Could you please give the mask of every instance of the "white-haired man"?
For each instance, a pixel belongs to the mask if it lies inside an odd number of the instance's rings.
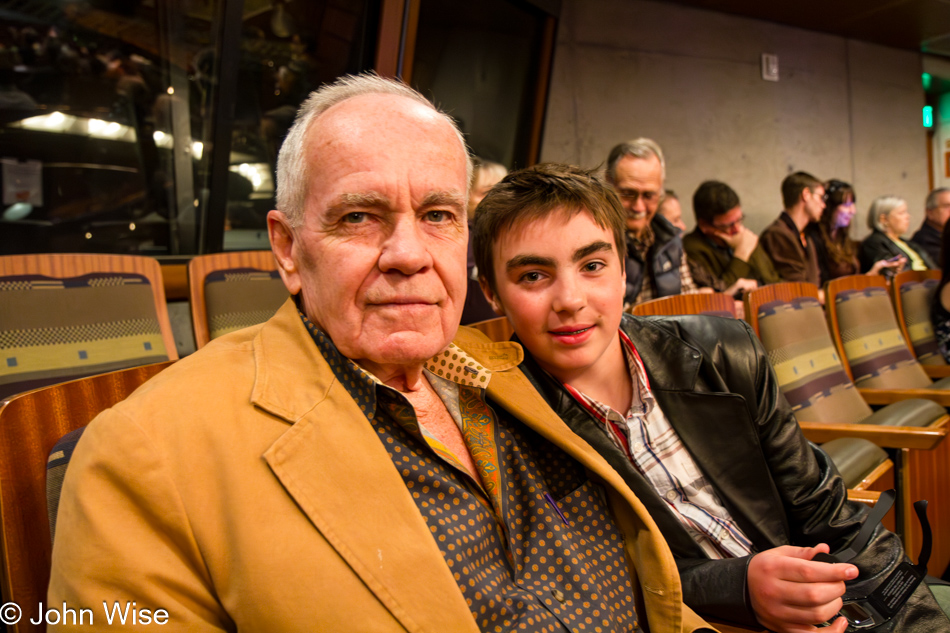
[[[136,609],[163,609],[177,631],[567,631],[593,626],[612,631],[693,631],[706,625],[686,607],[672,555],[643,506],[597,453],[565,427],[516,368],[523,355],[517,343],[492,343],[477,332],[458,328],[466,284],[466,200],[471,167],[463,140],[453,122],[405,85],[365,76],[344,79],[310,96],[281,150],[278,168],[278,207],[268,215],[271,242],[283,280],[294,297],[267,323],[219,339],[166,371],[88,427],[66,475],[54,549],[49,604],[82,607],[133,601]],[[96,613],[95,629],[109,624]]]

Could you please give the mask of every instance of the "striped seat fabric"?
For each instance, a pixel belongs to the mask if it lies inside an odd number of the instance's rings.
[[[233,331],[261,323],[269,319],[288,298],[289,294],[277,270],[268,271],[249,268],[235,268],[213,271],[205,278],[205,298],[210,338],[213,339]]]
[[[109,272],[88,274],[69,278],[55,278],[38,275],[19,275],[0,277],[0,397],[67,380],[130,367],[169,360],[149,281],[142,274]]]
[[[928,279],[921,282],[911,282],[902,284],[900,290],[900,299],[905,322],[912,347],[919,363],[926,365],[943,365],[947,364],[938,348],[930,316],[931,304],[938,283],[937,279]]]
[[[911,353],[901,333],[886,290],[880,287],[869,287],[864,289],[842,291],[834,298],[843,345],[852,373],[855,385],[862,388],[904,389],[932,387],[932,382]]]
[[[758,311],[760,337],[775,371],[781,389],[799,421],[822,422],[857,423],[872,414],[871,410],[849,380],[828,331],[822,308],[818,301],[810,297],[800,297],[789,301],[774,301],[763,304]]]

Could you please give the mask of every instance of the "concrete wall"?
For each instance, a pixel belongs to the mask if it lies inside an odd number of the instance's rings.
[[[749,227],[760,232],[781,210],[780,182],[790,172],[804,169],[822,179],[839,178],[854,184],[860,209],[854,237],[864,237],[866,210],[874,197],[891,192],[908,199],[914,231],[923,217],[923,203],[928,187],[926,134],[920,122],[924,96],[920,83],[921,61],[919,54],[745,18],[646,0],[564,0],[556,50],[541,159],[568,162],[590,167],[601,164],[614,143],[643,135],[659,141],[667,156],[667,186],[679,194],[688,226],[693,226],[691,197],[703,179],[722,179],[739,192]],[[772,83],[761,78],[761,53],[779,55],[780,81]]]

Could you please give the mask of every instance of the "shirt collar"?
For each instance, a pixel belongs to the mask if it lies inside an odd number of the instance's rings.
[[[335,376],[359,403],[363,404],[358,397],[363,387],[373,383],[388,387],[371,373],[340,353],[328,335],[315,325],[298,307],[298,313],[312,339],[328,363]],[[465,386],[487,389],[493,372],[478,362],[453,343],[447,348],[424,363],[425,369],[440,377]]]

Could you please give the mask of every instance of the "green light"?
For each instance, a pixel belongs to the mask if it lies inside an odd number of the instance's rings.
[[[930,73],[922,73],[922,85],[925,92],[931,88],[932,81],[932,77]]]
[[[923,127],[928,128],[933,128],[933,107],[928,105],[923,107]]]

